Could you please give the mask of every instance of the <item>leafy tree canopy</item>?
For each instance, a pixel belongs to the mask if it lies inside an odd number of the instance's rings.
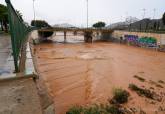
[[[0,20],[3,21],[8,21],[8,11],[6,6],[2,4],[0,4]],[[21,20],[22,19],[22,15],[23,16],[21,12],[18,10],[16,10],[17,15],[20,16]]]
[[[100,22],[102,21],[98,22],[92,25],[94,26],[92,27],[99,28],[105,27],[105,24],[106,26],[105,22]]]
[[[2,4],[0,4],[0,20],[1,30],[7,32],[8,32],[8,22],[9,24],[8,17],[8,11],[7,6],[6,6]],[[20,11],[16,10],[17,15],[19,16],[21,20],[23,20],[22,17],[22,13],[21,15]]]
[[[23,17],[22,19],[23,16],[22,13],[18,10],[16,10],[16,14],[19,16],[22,21],[23,21]]]
[[[1,4],[0,5],[0,20],[1,30],[7,32],[8,32],[8,28],[7,26],[8,20],[8,16],[7,7]]]
[[[45,27],[51,27],[46,21],[42,20],[32,20],[31,22],[31,26],[40,27],[38,28]]]
[[[5,20],[7,20],[7,15],[8,15],[7,11],[7,7],[1,4],[0,5],[0,21]]]

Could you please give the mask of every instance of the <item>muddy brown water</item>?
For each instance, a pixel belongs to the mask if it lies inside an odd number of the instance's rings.
[[[153,87],[157,93],[165,92],[165,84],[161,84],[164,88],[157,87],[149,82],[151,80],[157,82],[160,80],[165,81],[165,53],[134,47],[116,44],[110,43],[100,42],[90,44],[80,43],[73,44],[69,43],[64,44],[62,43],[44,43],[37,45],[34,47],[37,66],[40,75],[45,82],[49,92],[53,98],[55,106],[56,114],[64,114],[71,107],[75,105],[86,105],[98,103],[106,103],[108,98],[112,98],[112,92],[114,88],[123,88],[127,90],[131,93],[130,101],[125,105],[128,107],[135,107],[139,109],[143,109],[148,114],[155,114],[155,111],[159,111],[160,106],[165,108],[165,96],[163,96],[163,100],[160,102],[150,100],[144,97],[139,97],[136,93],[129,90],[128,85],[132,82],[140,87],[144,87],[148,88]],[[133,77],[137,75],[147,80],[142,82]],[[162,114],[165,112],[160,112]]]

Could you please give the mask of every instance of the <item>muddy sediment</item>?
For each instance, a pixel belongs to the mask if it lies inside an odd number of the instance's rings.
[[[64,44],[62,43],[43,43],[35,46],[35,55],[37,62],[38,71],[44,80],[48,88],[49,92],[53,98],[55,105],[56,114],[64,114],[70,108],[75,105],[86,105],[98,103],[106,103],[108,98],[113,96],[112,92],[113,88],[120,87],[129,91],[131,98],[125,106],[132,108],[142,109],[148,114],[155,114],[157,110],[157,113],[163,114],[164,112],[160,111],[160,107],[165,107],[165,97],[163,92],[165,91],[165,75],[164,77],[165,71],[165,53],[158,52],[139,48],[116,44],[108,43],[97,42],[97,43],[88,44],[82,43],[75,43],[77,44],[69,43]],[[128,89],[130,83],[136,84],[139,87],[143,87],[154,90],[154,92],[158,94],[162,94],[162,101],[160,102],[151,100],[144,97],[141,97],[134,92]],[[150,81],[156,82],[164,88],[162,88],[157,86]],[[138,80],[140,79],[143,80],[143,81]]]

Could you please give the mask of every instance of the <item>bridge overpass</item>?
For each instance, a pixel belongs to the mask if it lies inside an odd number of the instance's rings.
[[[86,42],[90,42],[90,44],[93,40],[93,38],[94,34],[98,35],[99,34],[103,35],[106,34],[110,34],[114,31],[112,29],[98,28],[68,28],[58,27],[55,27],[51,28],[43,28],[38,30],[38,32],[41,38],[44,38],[48,36],[45,34],[49,34],[51,35],[55,32],[63,32],[64,34],[64,43],[66,40],[67,32],[72,32],[76,35],[78,32],[82,32],[84,36],[84,41]]]
[[[51,27],[49,28],[42,28],[38,30],[41,31],[65,31],[76,32],[74,31],[79,32],[101,32],[112,33],[113,31],[113,29],[99,28],[70,28],[56,27]]]

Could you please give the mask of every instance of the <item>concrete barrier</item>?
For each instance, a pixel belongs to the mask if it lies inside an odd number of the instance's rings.
[[[156,42],[162,45],[165,45],[165,34],[156,33],[152,33],[140,32],[134,32],[124,31],[116,30],[112,33],[112,37],[115,38],[120,39],[122,37],[123,39],[125,35],[135,35],[139,37],[139,38],[144,37],[152,37],[156,39],[158,41]]]

